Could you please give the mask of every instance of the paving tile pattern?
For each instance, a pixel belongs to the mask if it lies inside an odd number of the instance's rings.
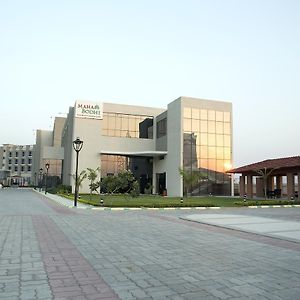
[[[0,247],[1,251],[0,264],[0,300],[9,299],[22,299],[26,300],[31,299],[52,299],[50,287],[48,283],[46,270],[45,270],[40,251],[38,240],[35,234],[31,216],[26,216],[22,217],[18,216],[2,216],[0,223]]]
[[[99,299],[108,300],[119,299],[112,290],[95,271],[89,263],[84,258],[49,217],[42,217],[34,216],[33,221],[42,256],[43,263],[44,263],[52,293],[55,299]]]
[[[77,216],[76,221],[73,217],[59,218],[54,215],[53,219],[106,282],[112,287],[121,299],[273,299],[300,299],[300,258],[299,251],[250,240],[239,238],[233,235],[210,231],[200,227],[190,226],[183,222],[173,222],[137,212],[117,213],[104,212],[83,216]]]

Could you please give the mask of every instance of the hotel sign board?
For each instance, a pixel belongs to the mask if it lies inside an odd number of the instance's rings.
[[[103,119],[103,104],[99,102],[78,101],[77,101],[75,103],[75,117],[79,118],[96,119]]]

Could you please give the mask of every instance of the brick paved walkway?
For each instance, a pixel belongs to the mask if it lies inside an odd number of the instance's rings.
[[[102,211],[68,209],[30,191],[7,190],[0,192],[0,299],[141,299],[145,300],[186,299],[300,299],[300,257],[299,244],[286,241],[263,237],[256,235],[185,221],[177,218],[186,212]],[[233,210],[229,213],[260,214],[264,217],[299,220],[300,209],[269,209],[262,212],[248,212],[244,210]],[[227,209],[218,211],[219,214],[228,213]]]

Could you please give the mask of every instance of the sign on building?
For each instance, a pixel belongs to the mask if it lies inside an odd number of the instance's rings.
[[[102,103],[94,102],[80,101],[76,101],[75,106],[75,117],[79,118],[98,119],[103,119],[103,105]]]

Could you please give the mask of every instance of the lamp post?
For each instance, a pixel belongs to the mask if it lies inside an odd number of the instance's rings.
[[[36,191],[37,187],[37,172],[34,172],[34,188]]]
[[[47,163],[45,165],[46,170],[46,174],[45,187],[45,194],[47,194],[47,186],[48,172],[50,165],[51,164]]]
[[[41,167],[39,170],[39,190],[41,193],[42,185],[42,180],[43,170]]]
[[[78,136],[73,142],[73,147],[76,152],[76,165],[75,182],[75,187],[74,200],[74,204],[75,208],[77,206],[78,190],[78,162],[79,152],[81,151],[83,144],[83,140],[82,142]]]

